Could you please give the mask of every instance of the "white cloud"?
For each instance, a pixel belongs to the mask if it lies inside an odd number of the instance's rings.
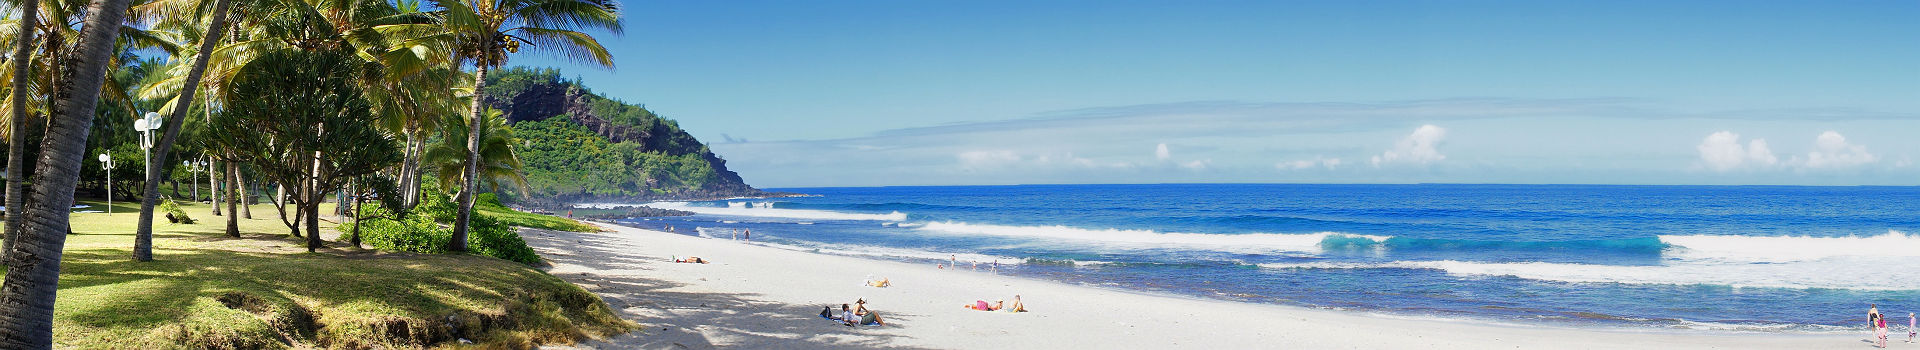
[[[1211,163],[1210,158],[1205,160],[1197,160],[1189,162],[1184,163],[1180,165],[1183,168],[1191,170],[1203,170],[1207,168]]]
[[[1803,158],[1797,156],[1791,163],[1798,168],[1815,170],[1847,168],[1877,162],[1879,157],[1867,151],[1864,145],[1850,144],[1844,136],[1835,131],[1826,131],[1815,138],[1814,149]]]
[[[1424,165],[1443,160],[1447,157],[1438,151],[1436,146],[1445,139],[1446,129],[1430,124],[1420,127],[1407,136],[1396,142],[1394,148],[1371,158],[1371,163],[1376,167],[1388,164],[1399,163],[1418,165]]]
[[[1163,161],[1171,159],[1170,151],[1166,143],[1160,143],[1157,147],[1155,153],[1156,158]]]
[[[1778,163],[1778,158],[1772,153],[1764,139],[1754,139],[1744,146],[1740,142],[1738,134],[1728,131],[1721,131],[1708,135],[1697,147],[1701,164],[1711,170],[1724,172],[1743,168],[1748,166],[1763,167],[1771,167]]]
[[[985,168],[995,168],[1010,165],[1021,162],[1023,157],[1014,151],[1006,150],[979,150],[962,152],[956,155],[963,168],[974,170]]]
[[[1274,166],[1281,170],[1303,170],[1318,167],[1322,167],[1329,170],[1335,169],[1343,163],[1342,159],[1338,158],[1329,158],[1317,157],[1314,159],[1307,159],[1284,162],[1280,162]]]

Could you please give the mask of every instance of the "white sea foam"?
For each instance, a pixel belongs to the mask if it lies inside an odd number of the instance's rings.
[[[1729,286],[1739,288],[1760,288],[1886,290],[1920,290],[1920,279],[1902,278],[1889,274],[1904,271],[1892,268],[1897,261],[1881,258],[1845,257],[1793,263],[1721,262],[1690,260],[1671,260],[1656,266],[1634,266],[1533,262],[1503,263],[1459,261],[1400,261],[1373,263],[1318,262],[1310,263],[1267,263],[1259,266],[1280,269],[1367,269],[1386,268],[1439,270],[1452,275],[1469,276],[1508,276],[1536,280],[1581,283],[1603,283]]]
[[[1329,237],[1341,236],[1368,239],[1378,244],[1390,237],[1382,236],[1356,235],[1328,232],[1305,234],[1283,234],[1261,233],[1233,234],[1163,233],[1150,230],[1092,229],[1063,226],[1018,226],[975,224],[951,222],[929,222],[918,228],[922,231],[953,234],[967,234],[1077,241],[1097,243],[1111,247],[1131,249],[1148,249],[1174,247],[1189,248],[1239,253],[1301,252],[1306,253],[1317,253],[1322,251],[1322,242]]]
[[[699,214],[769,218],[820,220],[858,220],[881,221],[903,221],[907,219],[907,214],[896,211],[886,214],[851,213],[820,210],[790,209],[771,208],[767,203],[760,203],[756,205],[748,205],[744,202],[729,202],[728,207],[715,207],[693,206],[686,202],[655,202],[644,205],[652,208],[682,210]]]
[[[971,253],[943,252],[919,249],[811,242],[795,244],[763,243],[767,246],[783,249],[845,255],[936,260],[943,261],[957,261],[962,268],[970,267],[972,263],[978,263],[979,268],[983,270],[989,268],[996,260],[1001,266],[1022,264],[1025,259]]]
[[[1713,260],[1732,262],[1788,262],[1818,260],[1835,257],[1920,257],[1920,238],[1897,231],[1890,231],[1881,235],[1864,237],[1746,236],[1658,236],[1661,241],[1670,245],[1669,256],[1686,259]]]

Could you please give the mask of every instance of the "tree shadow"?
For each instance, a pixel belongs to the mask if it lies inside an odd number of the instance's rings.
[[[595,272],[553,274],[598,294],[622,317],[642,323],[645,327],[640,331],[585,344],[595,348],[612,349],[708,348],[721,346],[751,348],[903,348],[894,344],[912,337],[876,332],[880,326],[850,327],[818,317],[822,305],[804,305],[762,300],[757,293],[686,292],[675,290],[687,284],[643,277],[621,272],[654,270],[654,266],[673,263],[668,258],[639,256],[618,250],[617,238],[603,234],[563,232],[523,228],[522,237],[553,264],[581,266]],[[910,327],[916,315],[884,314],[889,327]]]

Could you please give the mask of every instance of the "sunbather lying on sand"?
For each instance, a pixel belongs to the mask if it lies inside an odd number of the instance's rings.
[[[992,304],[988,304],[985,300],[978,300],[972,304],[962,306],[969,309],[984,311],[993,311],[1000,310],[1002,306],[1003,300],[997,301]]]
[[[883,277],[875,281],[870,275],[864,283],[865,285],[873,287],[890,287],[890,279]]]
[[[673,262],[680,263],[696,263],[705,264],[709,262],[698,257],[690,257],[686,259],[679,259],[675,258]]]

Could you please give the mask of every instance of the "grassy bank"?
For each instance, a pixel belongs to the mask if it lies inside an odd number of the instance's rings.
[[[63,264],[55,327],[57,347],[94,348],[247,348],[313,347],[338,348],[410,348],[454,344],[464,338],[483,346],[519,348],[535,343],[568,343],[581,338],[625,332],[634,326],[615,317],[599,298],[578,287],[521,264],[482,256],[385,253],[334,244],[319,253],[305,253],[300,242],[290,240],[270,204],[253,207],[256,220],[241,220],[242,238],[224,237],[224,217],[209,216],[206,205],[188,205],[186,210],[202,222],[192,225],[156,224],[155,262],[130,261],[137,207],[117,201],[113,214],[89,213],[73,215],[75,235],[69,237]]]
[[[498,202],[491,194],[484,194],[475,203],[474,210],[479,213],[493,217],[506,224],[514,226],[576,232],[596,232],[602,230],[598,227],[567,218],[550,215],[545,215],[523,212],[506,207]]]

